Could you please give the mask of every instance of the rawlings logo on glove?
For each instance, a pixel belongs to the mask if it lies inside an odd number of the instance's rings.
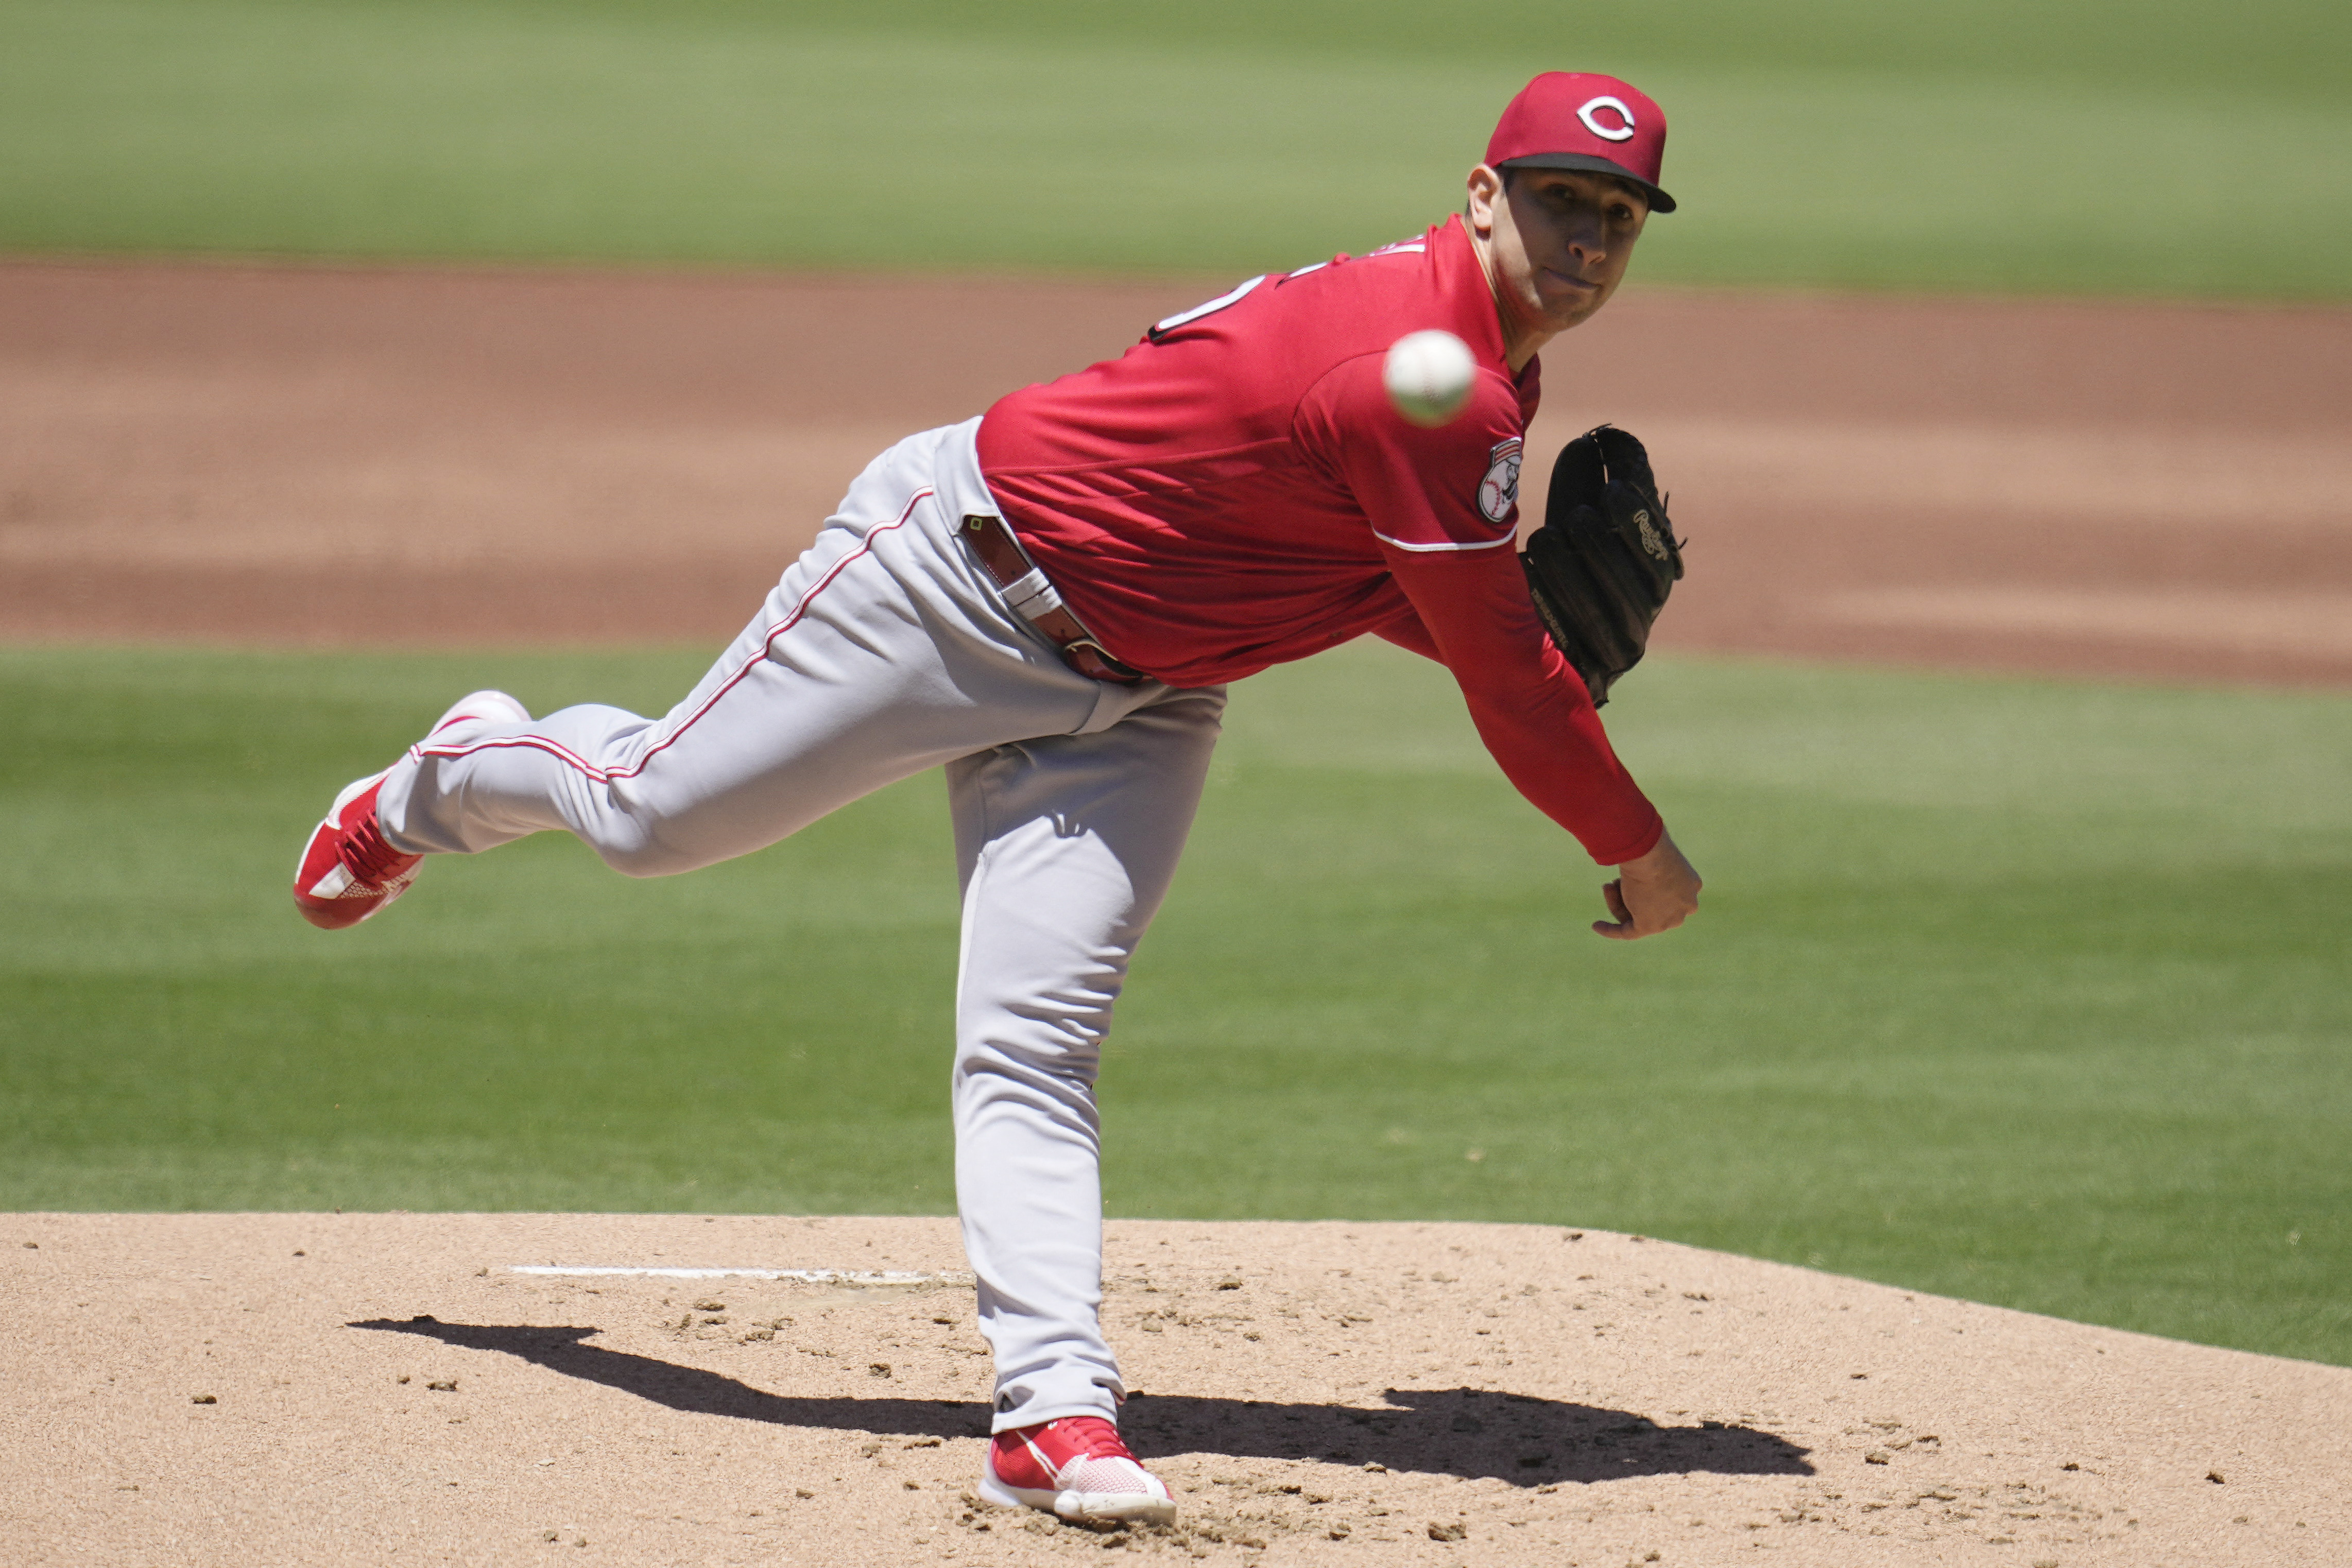
[[[1643,657],[1648,633],[1683,569],[1680,549],[1642,443],[1627,433],[1604,423],[1565,446],[1551,474],[1544,525],[1530,535],[1520,557],[1535,605],[1555,644],[1584,680],[1596,706],[1605,705],[1612,685]]]

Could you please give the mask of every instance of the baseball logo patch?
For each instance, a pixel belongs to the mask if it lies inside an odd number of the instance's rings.
[[[1620,142],[1632,139],[1637,131],[1633,114],[1622,99],[1613,95],[1600,95],[1587,101],[1576,110],[1577,117],[1592,135],[1612,142]],[[1597,117],[1601,110],[1612,111],[1619,122],[1613,125],[1605,124]]]
[[[1489,521],[1499,525],[1508,519],[1517,505],[1524,441],[1516,437],[1497,444],[1491,451],[1489,466],[1477,489],[1477,503],[1481,514]]]

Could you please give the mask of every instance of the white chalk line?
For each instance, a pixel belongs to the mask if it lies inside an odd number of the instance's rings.
[[[972,1285],[976,1276],[965,1270],[916,1271],[813,1269],[709,1268],[644,1266],[570,1266],[551,1265],[509,1265],[509,1273],[543,1277],[634,1277],[691,1280],[738,1278],[823,1284],[877,1285]]]

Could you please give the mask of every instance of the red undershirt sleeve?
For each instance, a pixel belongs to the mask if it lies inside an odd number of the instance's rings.
[[[1481,738],[1515,787],[1535,806],[1577,838],[1597,864],[1612,866],[1636,859],[1656,845],[1664,830],[1662,819],[1614,753],[1583,683],[1552,643],[1538,620],[1513,549],[1422,554],[1384,547],[1391,571],[1415,612],[1378,629],[1383,638],[1441,660],[1455,676]]]
[[[1374,629],[1374,633],[1384,640],[1431,660],[1443,664],[1444,657],[1435,642],[1414,611],[1409,605],[1393,621]]]

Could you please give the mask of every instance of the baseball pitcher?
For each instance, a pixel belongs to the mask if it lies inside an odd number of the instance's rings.
[[[346,787],[304,850],[293,892],[302,915],[328,929],[356,925],[406,891],[425,855],[477,852],[541,830],[573,832],[625,875],[670,875],[760,849],[876,789],[934,766],[946,768],[963,903],[952,1090],[960,1215],[997,1377],[985,1495],[1078,1519],[1172,1520],[1173,1500],[1118,1437],[1122,1379],[1100,1325],[1101,1227],[1095,1078],[1115,998],[1179,861],[1234,680],[1374,633],[1445,665],[1486,745],[1515,787],[1614,873],[1597,933],[1625,941],[1673,929],[1695,910],[1700,880],[1610,746],[1596,706],[1640,649],[1681,559],[1638,442],[1604,426],[1563,455],[1546,526],[1524,559],[1515,547],[1521,444],[1538,396],[1538,350],[1611,298],[1650,214],[1674,209],[1659,181],[1666,124],[1653,100],[1612,77],[1544,73],[1507,106],[1457,216],[1373,252],[1263,276],[1153,326],[1124,356],[1006,396],[977,419],[910,436],[877,457],[700,685],[662,718],[587,705],[535,718],[504,693],[469,695],[391,768]],[[1433,331],[1467,349],[1459,385],[1403,397],[1387,370],[1392,344]]]

